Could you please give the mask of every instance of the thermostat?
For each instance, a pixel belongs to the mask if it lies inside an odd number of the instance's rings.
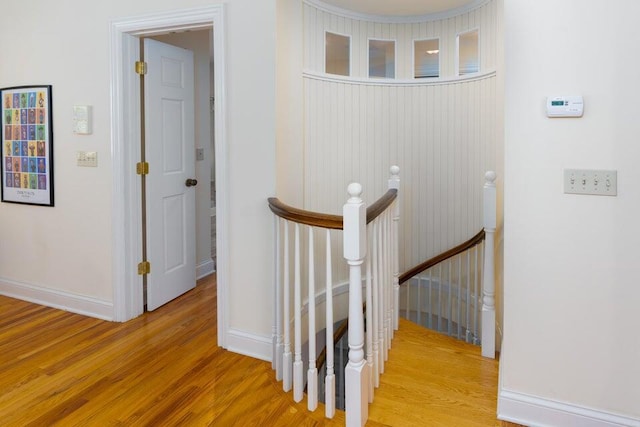
[[[92,107],[88,105],[73,105],[73,130],[75,134],[79,134],[84,135],[92,133]]]
[[[547,117],[582,117],[584,104],[582,96],[560,96],[556,97],[551,97],[547,98]]]

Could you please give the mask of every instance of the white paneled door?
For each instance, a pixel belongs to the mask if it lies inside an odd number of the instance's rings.
[[[151,265],[151,271],[147,278],[147,310],[151,311],[195,287],[196,279],[195,256],[195,169],[194,112],[194,59],[191,51],[148,39],[144,39],[144,52],[147,69],[144,88],[146,157],[149,164],[149,173],[147,177],[147,258]]]

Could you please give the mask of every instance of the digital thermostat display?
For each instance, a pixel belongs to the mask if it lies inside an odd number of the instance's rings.
[[[548,117],[583,117],[584,102],[582,96],[557,96],[547,98],[546,108]]]

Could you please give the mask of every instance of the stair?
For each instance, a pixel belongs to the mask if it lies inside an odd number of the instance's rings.
[[[370,425],[437,426],[497,426],[496,415],[498,371],[498,360],[482,358],[480,347],[463,342],[417,325],[405,319],[400,319],[400,326],[394,337],[394,344],[391,350],[373,402],[369,408],[369,421],[376,424]]]

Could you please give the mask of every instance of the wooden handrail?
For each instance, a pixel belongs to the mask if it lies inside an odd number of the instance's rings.
[[[331,229],[343,229],[343,216],[337,215],[327,214],[304,210],[292,207],[281,202],[277,197],[268,198],[269,208],[274,214],[282,218],[295,222],[307,225]],[[386,210],[397,197],[397,189],[389,189],[386,193],[373,204],[367,208],[366,217],[367,223],[369,223]]]
[[[374,203],[367,208],[366,215],[366,223],[368,224],[378,217],[382,213],[390,206],[397,197],[397,189],[389,189],[385,194]]]
[[[463,252],[475,246],[484,240],[485,236],[485,232],[484,229],[467,241],[432,258],[412,268],[399,276],[399,284],[401,284],[418,274],[437,264]]]
[[[273,197],[268,199],[269,207],[274,214],[282,218],[295,222],[308,225],[331,229],[343,229],[343,217],[340,215],[335,215],[319,213],[300,209],[292,207],[281,202],[278,198]]]

